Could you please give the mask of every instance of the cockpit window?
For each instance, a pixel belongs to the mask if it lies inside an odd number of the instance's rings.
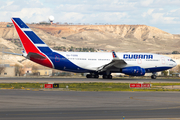
[[[175,62],[173,59],[170,59],[170,61]]]

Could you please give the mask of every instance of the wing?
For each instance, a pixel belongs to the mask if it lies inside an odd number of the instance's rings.
[[[107,71],[105,70],[116,68],[120,68],[124,67],[127,63],[122,59],[119,59],[119,58],[113,50],[112,53],[113,58],[111,62],[98,68],[97,71],[100,72]]]

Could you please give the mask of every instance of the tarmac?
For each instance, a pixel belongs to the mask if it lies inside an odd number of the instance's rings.
[[[68,119],[75,120],[120,120],[122,119],[131,120],[180,120],[180,92],[117,92],[92,92],[70,91],[38,91],[20,90],[0,89],[0,120],[30,120],[34,119],[43,120],[55,119],[70,120]],[[71,78],[24,78],[0,78],[0,83],[28,83],[47,83],[49,82],[60,83],[95,82],[106,82],[123,83],[146,82],[151,82],[153,83],[158,82],[163,83],[172,82],[180,82],[180,79],[158,79],[154,80],[150,79],[114,79],[110,80],[102,79]]]
[[[29,120],[35,119],[42,120],[56,119],[69,120],[69,119],[76,120],[105,120],[103,119],[109,120],[113,120],[111,119],[118,120],[125,119],[129,120],[133,119],[134,120],[165,120],[180,119],[180,92],[88,92],[66,91],[36,91],[14,90],[0,90],[0,120],[20,120],[24,119]]]

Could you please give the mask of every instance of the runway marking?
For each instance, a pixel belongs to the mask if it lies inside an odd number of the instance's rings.
[[[130,99],[137,100],[150,101],[155,101],[153,100],[148,100],[140,99],[132,97],[130,97]]]
[[[88,113],[89,115],[89,112],[87,111],[88,112],[84,111],[78,112],[74,111],[72,112],[64,111],[66,112],[54,113],[38,113],[24,114],[0,114],[1,115],[15,115],[16,116],[21,115],[19,116],[28,115],[48,115],[55,114],[53,115],[57,114],[55,115],[60,114],[64,115],[67,114],[76,114],[74,115],[81,114],[87,114]],[[98,114],[100,113],[92,112],[90,114]],[[108,111],[102,110],[101,113],[107,112]],[[120,113],[117,111],[115,112],[113,113]],[[48,112],[50,111],[46,111],[44,112]],[[26,110],[25,112],[27,112]],[[38,111],[37,110],[37,112],[38,112]]]
[[[133,96],[128,98],[136,100],[149,101],[157,101],[162,102],[159,100],[153,100],[141,99],[136,98],[134,97],[139,97],[137,96]],[[171,102],[175,103],[180,104],[180,102],[168,101],[162,101],[168,103],[173,103]],[[138,96],[140,97],[144,97],[145,96]],[[150,97],[150,96],[149,95],[149,97]]]
[[[159,108],[147,109],[144,110],[156,110],[169,109],[173,109],[180,108],[180,106],[176,106],[174,107],[167,107]],[[130,99],[135,100],[148,101],[157,101],[162,102],[159,100],[151,100],[141,99],[135,98],[136,96],[132,97],[129,97]],[[180,104],[180,102],[168,101],[162,101],[168,103],[173,103],[171,102],[176,103]],[[142,97],[142,96],[141,95],[141,97]]]

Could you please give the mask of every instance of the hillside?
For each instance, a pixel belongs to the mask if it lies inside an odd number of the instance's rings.
[[[48,42],[47,44],[51,45],[55,44],[60,46],[64,46],[68,47],[72,46],[81,47],[92,47],[98,49],[105,49],[109,51],[113,49],[120,52],[144,52],[159,53],[171,52],[175,50],[180,51],[179,44],[180,40],[180,36],[171,34],[154,27],[143,25],[80,25],[62,26],[58,25],[54,26],[43,26],[33,25],[29,27],[33,27],[34,29],[38,29],[38,33],[37,34],[41,35],[45,33],[42,32],[44,32],[54,37],[55,37],[53,41],[51,38],[51,41],[47,40],[46,39],[45,35],[44,36],[44,40]],[[67,39],[61,39],[63,38],[61,37],[65,38]]]
[[[33,24],[29,26],[44,42],[51,47],[61,46],[65,46],[67,48],[72,46],[78,48],[89,47],[87,48],[103,49],[109,51],[114,50],[120,52],[139,52],[162,53],[170,53],[175,50],[180,52],[180,35],[174,35],[166,32],[154,27],[143,25],[47,25],[49,26],[43,25],[35,25]],[[6,48],[5,51],[20,53],[22,48],[19,41],[19,38],[14,28],[15,27],[6,27],[8,23],[0,23],[0,47]]]

